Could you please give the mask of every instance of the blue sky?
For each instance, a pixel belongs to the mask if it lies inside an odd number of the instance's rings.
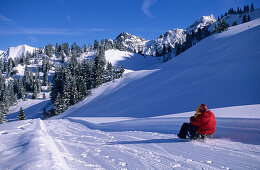
[[[246,4],[250,5],[253,1],[255,9],[260,7],[260,0],[0,0],[0,50],[5,50],[9,47],[21,44],[25,44],[36,47],[42,47],[45,45],[66,42],[71,44],[75,42],[80,45],[87,44],[92,44],[95,39],[99,40],[107,38],[114,39],[121,32],[128,32],[135,35],[141,36],[147,39],[156,39],[159,35],[175,28],[186,28],[190,25],[197,19],[204,15],[208,15],[212,14],[216,17],[224,13],[230,8],[242,7]]]

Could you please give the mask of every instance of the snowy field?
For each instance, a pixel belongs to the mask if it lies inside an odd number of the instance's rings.
[[[76,117],[72,117],[67,119],[47,120],[33,119],[22,121],[18,121],[0,125],[0,136],[1,140],[0,145],[0,169],[13,169],[17,168],[26,169],[191,169],[260,169],[260,118],[217,118],[217,130],[214,136],[214,140],[207,139],[205,142],[201,141],[192,141],[180,139],[176,136],[182,123],[188,121],[189,117],[175,117],[179,114],[160,117],[144,118],[98,118]],[[233,113],[231,117],[247,114],[243,108],[230,107],[225,111]],[[256,117],[259,117],[260,105],[253,106],[254,108]],[[218,109],[215,110],[217,114]]]
[[[260,61],[260,18],[256,20],[230,28],[228,31],[210,36],[175,58],[164,64],[160,65],[156,61],[148,59],[148,64],[135,66],[135,59],[142,56],[127,53],[121,54],[118,61],[112,57],[120,51],[108,51],[107,57],[116,64],[129,61],[129,72],[121,79],[105,84],[98,88],[93,90],[91,95],[84,100],[71,107],[63,114],[47,120],[39,120],[42,110],[49,100],[31,100],[19,102],[18,106],[13,107],[9,116],[9,120],[15,119],[19,106],[25,105],[26,118],[39,118],[22,121],[12,121],[0,125],[0,169],[135,169],[260,169],[260,69],[259,65]],[[215,114],[217,118],[216,132],[213,140],[199,141],[182,140],[176,137],[183,122],[188,122],[196,107],[202,103],[206,103]]]

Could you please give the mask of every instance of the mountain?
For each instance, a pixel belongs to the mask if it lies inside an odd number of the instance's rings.
[[[227,31],[219,34],[214,34],[209,37],[204,39],[191,48],[181,54],[177,57],[154,69],[136,71],[125,75],[125,78],[118,82],[103,86],[94,90],[92,96],[68,110],[60,117],[79,116],[100,116],[104,117],[108,116],[131,117],[146,117],[183,112],[193,110],[195,105],[202,103],[206,103],[212,108],[252,104],[258,104],[260,101],[260,93],[258,89],[260,82],[258,78],[260,75],[260,70],[258,66],[260,62],[258,55],[259,51],[258,43],[260,40],[260,19],[243,24],[232,27]]]
[[[145,47],[147,42],[149,42],[149,41],[143,38],[138,36],[132,35],[130,33],[126,33],[122,32],[123,33],[120,33],[114,41],[115,44],[118,49],[127,51],[132,52],[139,53],[143,53]]]
[[[144,48],[144,53],[145,55],[160,56],[163,54],[170,52],[171,50],[175,48],[175,44],[177,43],[181,44],[185,42],[186,35],[185,30],[175,28],[177,29],[167,31],[167,32],[163,34],[155,40],[150,42],[149,45],[147,42],[147,45],[145,49]]]
[[[129,33],[121,33],[114,41],[119,50],[125,50],[131,52],[139,53],[143,55],[150,56],[148,55],[155,56],[160,56],[172,51],[175,47],[175,44],[181,44],[185,42],[186,40],[186,34],[191,32],[192,30],[196,32],[199,28],[203,28],[209,26],[216,21],[215,17],[212,15],[208,16],[204,16],[197,20],[189,27],[185,30],[176,28],[172,30],[170,30],[165,33],[160,35],[157,39],[153,40],[147,40],[143,38],[138,36],[132,35]]]
[[[214,23],[216,22],[216,21],[215,17],[211,14],[210,16],[203,16],[195,21],[193,24],[186,29],[186,32],[189,33],[192,31],[197,32],[199,28],[202,29],[209,26]]]
[[[4,51],[1,55],[0,53],[0,58],[6,58],[6,59],[10,58],[15,59],[13,58],[18,58],[27,52],[33,53],[33,52],[36,48],[30,46],[23,44],[25,45],[19,45],[15,47],[9,47],[7,51]]]

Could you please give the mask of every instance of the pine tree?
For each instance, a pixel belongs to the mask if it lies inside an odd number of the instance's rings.
[[[248,22],[252,20],[251,19],[249,15],[248,14],[247,20]]]
[[[88,51],[87,50],[86,44],[84,44],[82,50],[83,53]]]
[[[37,90],[37,86],[38,85],[34,84],[33,92],[32,99],[36,99],[37,97],[38,91]]]
[[[54,109],[55,115],[59,115],[64,111],[63,104],[63,99],[61,94],[59,92],[57,96],[57,97],[54,103]]]
[[[234,21],[232,25],[232,26],[236,26],[237,25],[237,21]]]
[[[121,78],[122,77],[125,70],[123,67],[123,65],[121,65],[119,69],[119,78]]]
[[[224,31],[228,30],[229,25],[227,24],[224,18],[223,18],[218,25],[218,32],[220,33]]]
[[[26,120],[26,116],[23,109],[22,108],[21,106],[19,112],[18,116],[18,120]]]
[[[7,112],[6,109],[7,111],[6,107],[3,102],[0,101],[0,124],[7,122],[6,121],[6,116]]]
[[[79,93],[77,87],[76,78],[74,77],[72,77],[72,85],[70,99],[70,103],[69,101],[70,105],[72,105],[76,104],[79,100]]]
[[[72,77],[71,73],[69,69],[66,69],[65,81],[64,85],[63,98],[63,107],[65,110],[70,106],[70,102],[72,89]]]
[[[54,47],[50,44],[49,43],[46,47],[45,45],[45,52],[48,57],[52,57],[55,52],[55,51]]]
[[[253,2],[250,7],[250,11],[253,12],[254,11],[254,7]]]
[[[24,101],[26,98],[26,93],[25,89],[23,85],[23,80],[22,79],[18,79],[18,83],[17,92],[18,98],[22,98]]]
[[[96,40],[94,40],[94,49],[98,49],[99,47],[99,42]]]
[[[247,18],[246,15],[243,15],[242,23],[246,23],[247,22]]]
[[[46,98],[46,97],[45,93],[42,94],[43,100],[47,99]]]
[[[44,86],[48,86],[48,73],[47,72],[43,72],[43,78],[42,85]]]
[[[2,124],[6,122],[6,118],[4,117],[6,117],[4,113],[0,110],[0,124]]]
[[[46,108],[44,108],[43,113],[44,118],[48,118],[49,116],[46,110]]]
[[[94,63],[94,87],[97,87],[101,85],[101,84],[105,82],[105,76],[104,78],[105,71],[105,67],[106,63],[105,54],[104,48],[100,47],[98,51],[97,52]]]
[[[51,96],[51,101],[54,103],[58,94],[58,93],[63,94],[63,89],[64,79],[63,68],[61,67],[56,67],[54,76],[53,77],[53,83],[51,89],[50,98]]]
[[[113,68],[112,63],[108,62],[107,65],[107,75],[108,73],[107,77],[107,81],[110,81],[114,79],[113,74]]]

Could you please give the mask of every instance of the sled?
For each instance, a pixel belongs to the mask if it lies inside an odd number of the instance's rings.
[[[208,135],[207,134],[200,134],[202,137],[204,142],[206,140]],[[214,134],[210,134],[209,137],[210,135],[211,140],[214,140],[213,135]]]

